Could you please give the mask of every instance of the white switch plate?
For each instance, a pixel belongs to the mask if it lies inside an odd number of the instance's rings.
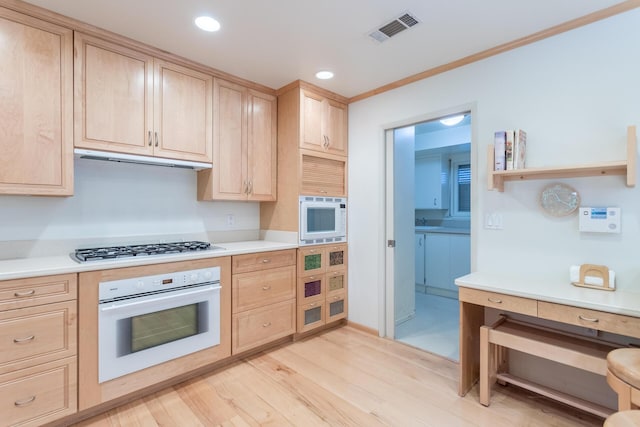
[[[503,218],[501,213],[493,212],[491,213],[485,213],[485,223],[484,225],[485,229],[496,230],[503,230]]]

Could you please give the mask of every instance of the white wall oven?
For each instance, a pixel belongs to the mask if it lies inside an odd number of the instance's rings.
[[[99,282],[98,321],[98,382],[100,383],[220,344],[220,267],[209,267],[192,270]]]
[[[346,241],[346,214],[347,198],[331,197],[299,196],[299,213],[300,217],[299,226],[299,245],[311,245]]]

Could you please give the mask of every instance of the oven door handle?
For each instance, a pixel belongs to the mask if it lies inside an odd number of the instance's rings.
[[[212,291],[217,291],[221,289],[221,286],[209,286],[204,288],[196,290],[185,292],[182,291],[178,292],[170,292],[167,294],[151,299],[146,299],[142,301],[133,301],[115,305],[109,305],[104,307],[100,307],[100,311],[104,312],[116,310],[133,307],[166,300],[174,298],[177,296],[183,297],[186,296],[191,296],[205,293],[209,293]]]

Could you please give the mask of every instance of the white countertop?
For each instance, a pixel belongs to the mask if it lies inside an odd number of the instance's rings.
[[[176,254],[123,258],[115,260],[103,260],[80,263],[73,260],[69,255],[46,257],[39,257],[4,260],[0,261],[0,280],[7,280],[58,274],[75,273],[80,272],[154,264],[225,256],[298,248],[297,244],[258,240],[252,241],[221,243],[211,246],[222,248],[216,249]]]
[[[462,228],[439,226],[415,226],[415,233],[432,233],[455,234],[470,234],[470,230],[467,228]]]
[[[542,280],[533,278],[508,276],[476,272],[457,278],[455,282],[457,286],[462,287],[506,294],[555,303],[625,315],[636,317],[640,317],[640,293],[627,292],[618,290],[609,291],[573,286],[568,278],[564,280]]]

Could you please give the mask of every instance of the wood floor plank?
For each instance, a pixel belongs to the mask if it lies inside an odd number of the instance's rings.
[[[302,426],[306,427],[337,426],[437,426],[543,427],[550,426],[564,427],[601,426],[603,419],[567,407],[513,386],[497,387],[493,390],[491,406],[485,407],[479,404],[477,386],[461,399],[457,394],[458,364],[408,346],[367,334],[347,326],[325,332],[317,336],[287,344],[236,363],[223,370],[204,375],[101,414],[76,425],[82,427],[184,427],[215,426],[236,427],[259,426]]]

